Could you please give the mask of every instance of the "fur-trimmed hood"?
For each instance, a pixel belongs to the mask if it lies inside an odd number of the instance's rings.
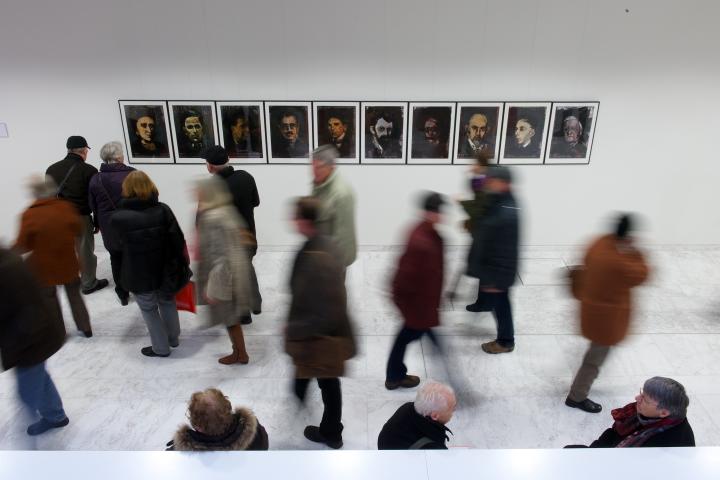
[[[267,444],[266,434],[263,428],[252,411],[243,407],[237,407],[233,413],[234,419],[233,427],[227,433],[216,436],[206,435],[196,431],[187,425],[182,426],[176,433],[173,439],[174,449],[180,451],[203,451],[226,450],[248,450],[255,442],[259,432],[265,435],[265,444]]]

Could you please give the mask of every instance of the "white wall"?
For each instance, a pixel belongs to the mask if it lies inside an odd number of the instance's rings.
[[[620,208],[644,213],[650,237],[655,243],[720,244],[720,218],[716,188],[720,180],[716,113],[720,108],[720,68],[718,61],[720,3],[712,1],[474,0],[66,0],[0,0],[0,122],[7,122],[11,138],[0,139],[1,182],[0,197],[0,237],[13,238],[18,214],[27,202],[22,183],[29,173],[43,171],[48,164],[62,157],[66,136],[81,133],[95,146],[90,161],[98,166],[97,152],[104,141],[123,139],[117,99],[477,100],[597,100],[601,102],[591,166],[518,166],[520,198],[525,208],[524,244],[575,244],[599,227],[609,211]],[[359,235],[361,244],[395,244],[412,213],[410,200],[421,187],[451,194],[462,192],[462,166],[343,166],[341,171],[357,189]],[[286,220],[288,198],[309,191],[309,172],[306,166],[248,166],[261,190],[262,206],[257,212],[260,241],[266,244],[293,244]],[[188,228],[193,214],[188,180],[204,172],[203,166],[144,166],[161,190],[161,199],[170,204]]]

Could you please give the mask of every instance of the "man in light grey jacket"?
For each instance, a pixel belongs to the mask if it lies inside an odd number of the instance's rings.
[[[312,152],[313,191],[312,195],[319,200],[321,207],[320,215],[316,223],[321,233],[332,238],[341,253],[342,262],[346,269],[355,261],[357,254],[357,246],[355,222],[355,199],[353,190],[340,176],[336,170],[336,160],[340,154],[333,145],[323,145]]]

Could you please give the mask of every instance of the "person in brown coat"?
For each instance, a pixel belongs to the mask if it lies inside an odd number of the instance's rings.
[[[319,426],[307,426],[304,431],[305,437],[314,442],[323,443],[332,448],[337,449],[342,447],[342,404],[340,378],[344,373],[344,362],[355,355],[355,345],[353,331],[347,311],[347,298],[344,279],[345,265],[340,261],[341,257],[332,239],[320,234],[316,223],[320,212],[320,203],[312,197],[303,197],[297,201],[294,221],[297,229],[307,240],[296,256],[290,280],[290,287],[292,298],[285,334],[285,349],[292,359],[296,369],[295,375],[294,392],[298,399],[303,403],[310,379],[316,378],[321,391],[324,408],[322,420]]]
[[[0,248],[0,360],[4,369],[15,369],[19,396],[28,411],[36,418],[39,413],[40,419],[27,428],[28,435],[35,436],[54,428],[65,427],[69,422],[64,410],[62,401],[53,381],[46,369],[45,362],[63,346],[66,335],[64,323],[52,313],[48,304],[44,301],[39,283],[19,256],[12,251]]]
[[[80,267],[75,247],[76,237],[80,235],[82,228],[82,221],[75,208],[70,202],[56,198],[57,186],[50,176],[44,178],[40,177],[32,179],[29,186],[35,200],[22,215],[20,228],[14,249],[20,253],[30,252],[27,262],[30,269],[43,287],[43,294],[55,315],[62,320],[62,313],[55,286],[63,284],[77,328],[87,337],[92,337],[92,330],[88,312],[81,295]]]
[[[599,413],[603,407],[588,398],[589,391],[612,346],[623,340],[628,333],[632,311],[631,290],[645,281],[648,275],[648,268],[643,255],[634,245],[632,235],[632,216],[622,215],[618,221],[614,234],[605,235],[593,242],[586,253],[583,267],[574,270],[572,277],[572,292],[580,302],[581,332],[591,342],[573,382],[565,403],[568,407],[578,408],[590,413]]]

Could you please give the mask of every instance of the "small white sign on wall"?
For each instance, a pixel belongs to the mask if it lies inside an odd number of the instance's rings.
[[[5,138],[9,137],[7,125],[8,124],[0,122],[0,138]]]

